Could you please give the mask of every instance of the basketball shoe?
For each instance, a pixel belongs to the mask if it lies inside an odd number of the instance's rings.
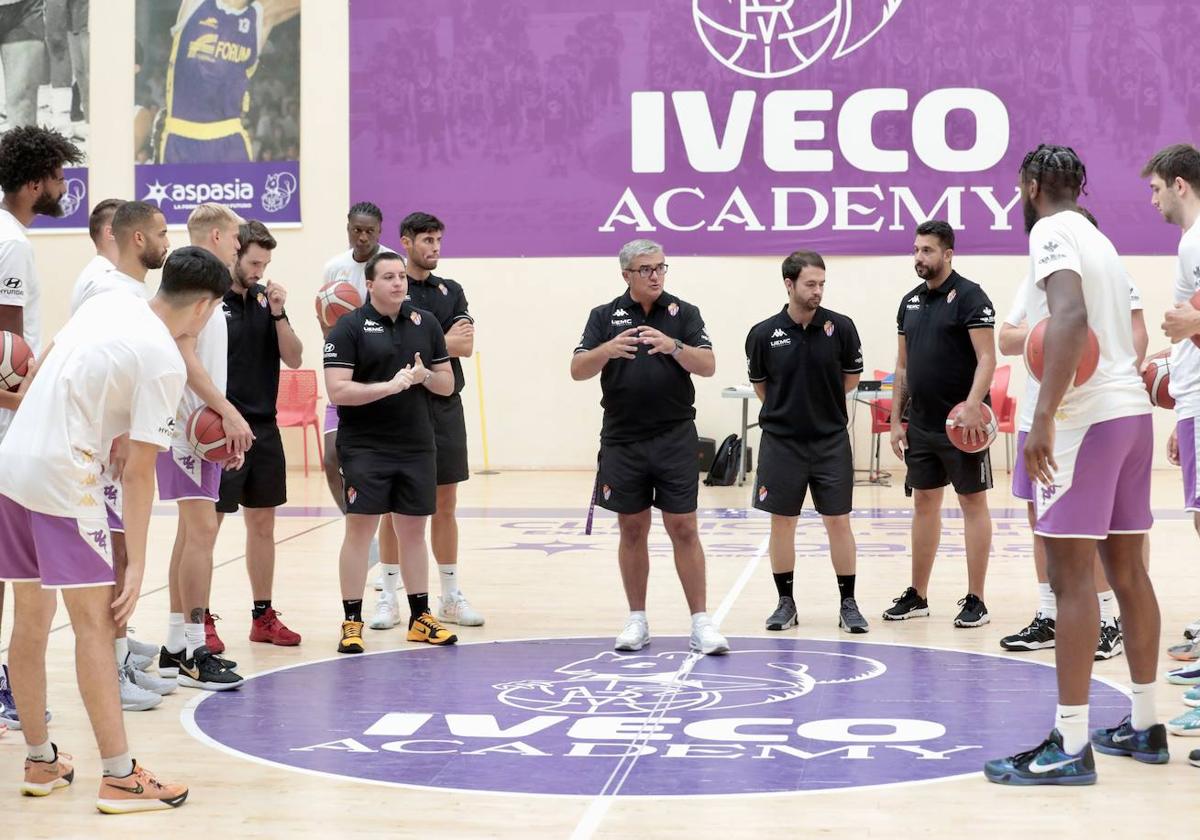
[[[154,693],[163,696],[173,693],[178,687],[177,679],[165,679],[155,674],[132,667],[131,661],[128,657],[126,663],[122,668],[131,682],[140,688]]]
[[[437,615],[438,619],[443,622],[463,626],[482,626],[484,622],[484,617],[470,605],[465,596],[460,591],[448,596],[439,596],[438,600],[439,604]]]
[[[1160,723],[1143,730],[1135,730],[1132,726],[1130,717],[1126,716],[1117,726],[1092,730],[1091,741],[1097,751],[1107,755],[1129,756],[1142,763],[1163,764],[1169,762],[1169,753],[1167,743],[1166,728]]]
[[[163,696],[142,688],[135,684],[132,678],[133,666],[126,665],[118,668],[118,678],[120,699],[123,711],[143,711],[151,709],[161,704]]]
[[[1183,634],[1186,639],[1195,639],[1200,638],[1200,618],[1199,618],[1185,626]]]
[[[694,620],[689,642],[690,649],[706,655],[722,655],[728,652],[730,648],[728,641],[717,629],[710,618],[706,617],[698,621]]]
[[[779,597],[775,611],[766,619],[766,630],[771,631],[782,631],[797,626],[798,618],[796,606],[793,598],[785,595]]]
[[[648,628],[648,623],[643,617],[631,615],[622,631],[616,638],[614,646],[615,650],[631,652],[640,650],[650,644],[651,638]]]
[[[920,617],[925,617],[930,614],[928,603],[925,599],[920,597],[915,588],[909,586],[899,598],[893,599],[894,606],[883,613],[883,619],[888,620],[905,620]]]
[[[1051,648],[1055,647],[1055,619],[1045,617],[1041,613],[1037,613],[1029,625],[1016,633],[1005,637],[1000,640],[1000,646],[1006,650],[1030,651]]]
[[[969,628],[978,627],[989,623],[990,619],[987,609],[981,598],[969,593],[957,603],[962,609],[954,620],[954,626],[960,628]]]
[[[1094,785],[1097,778],[1091,744],[1086,745],[1078,755],[1070,755],[1064,752],[1061,734],[1055,728],[1042,743],[1032,749],[1006,758],[989,761],[984,765],[984,773],[988,781],[1000,784],[1025,786],[1032,785]]]
[[[869,626],[867,621],[860,611],[854,598],[844,598],[841,603],[839,617],[839,629],[851,634],[866,634],[869,630]]]
[[[364,653],[365,647],[362,637],[363,621],[343,621],[341,627],[341,637],[337,649],[337,653],[354,654]]]
[[[413,642],[423,642],[435,645],[453,645],[458,641],[457,637],[439,623],[432,614],[427,612],[414,618],[410,622],[406,640]]]
[[[369,624],[371,629],[380,630],[393,629],[400,620],[398,601],[397,596],[381,593],[377,599],[375,612]]]
[[[242,677],[226,666],[204,646],[195,649],[192,656],[184,658],[180,663],[177,677],[179,685],[213,691],[219,691],[237,688],[242,683]]]
[[[1191,751],[1189,755],[1189,761],[1193,766],[1200,767],[1200,749]]]
[[[1123,652],[1123,636],[1120,624],[1120,619],[1116,618],[1111,622],[1102,622],[1096,651],[1094,657],[1096,661],[1108,660],[1117,656]]]
[[[183,804],[188,795],[188,789],[184,785],[162,783],[143,767],[139,766],[135,759],[133,772],[129,776],[121,777],[106,776],[102,779],[96,804],[99,811],[108,814],[123,814],[174,808]]]
[[[1200,659],[1200,640],[1190,640],[1170,647],[1167,654],[1173,659],[1186,662],[1191,662]]]
[[[1167,672],[1166,678],[1169,683],[1179,685],[1200,685],[1200,663],[1194,663],[1177,668]]]
[[[164,647],[160,648],[158,667],[159,674],[164,677],[177,677],[179,670],[179,666],[186,658],[186,651],[182,649],[177,652],[170,652]],[[236,669],[237,663],[226,658],[212,655],[213,659],[224,668],[231,671]]]
[[[1184,704],[1194,708],[1200,708],[1200,686],[1197,686],[1190,689],[1184,694],[1182,700]]]
[[[223,642],[219,637],[215,628],[215,621],[221,620],[219,615],[214,615],[206,608],[204,617],[205,637],[205,646],[211,654],[220,654],[224,652],[225,646]]]
[[[270,607],[263,615],[257,618],[252,618],[252,623],[249,638],[251,642],[264,642],[279,646],[292,646],[299,645],[302,637],[284,625],[279,619],[280,614]]]
[[[1174,735],[1200,737],[1200,708],[1193,708],[1184,714],[1170,720],[1166,725],[1167,731]]]
[[[135,654],[140,657],[144,657],[152,663],[159,651],[159,647],[153,644],[141,641],[132,635],[135,628],[129,626],[126,637],[130,653]]]
[[[55,790],[69,786],[74,778],[74,767],[69,763],[72,759],[69,754],[59,752],[56,746],[52,744],[56,757],[50,762],[35,761],[27,757],[24,766],[24,780],[20,788],[23,795],[40,797],[47,796]]]

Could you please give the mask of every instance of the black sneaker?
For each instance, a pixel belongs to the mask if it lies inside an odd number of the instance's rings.
[[[180,665],[186,657],[186,648],[175,653],[169,651],[164,647],[160,648],[158,670],[160,675],[166,677],[177,677]],[[231,671],[237,668],[237,662],[211,654],[212,658],[223,667]]]
[[[1055,619],[1046,617],[1038,612],[1029,625],[1016,633],[1005,637],[1000,640],[1000,645],[1004,650],[1027,651],[1054,648],[1056,627]]]
[[[860,611],[854,598],[846,598],[841,601],[839,620],[839,628],[847,633],[856,634],[866,634],[869,628],[867,621]]]
[[[1200,749],[1197,749],[1190,752],[1189,757],[1189,761],[1193,766],[1200,767]]]
[[[178,683],[183,686],[215,691],[237,688],[242,681],[242,677],[223,665],[221,660],[209,652],[207,647],[201,646],[195,650],[193,656],[182,660],[178,665]]]
[[[796,606],[793,598],[788,596],[781,596],[775,610],[768,618],[766,622],[766,629],[772,631],[781,631],[797,626],[798,620]]]
[[[918,594],[914,587],[908,587],[899,598],[893,600],[894,606],[883,613],[883,619],[888,620],[904,620],[919,617],[925,617],[929,615],[928,602]]]
[[[1117,656],[1123,652],[1123,637],[1119,617],[1110,623],[1101,622],[1100,634],[1095,656],[1096,661],[1108,660]]]
[[[989,623],[990,620],[987,609],[983,601],[975,595],[968,593],[965,598],[958,602],[962,609],[954,621],[954,626],[961,628],[977,627]]]

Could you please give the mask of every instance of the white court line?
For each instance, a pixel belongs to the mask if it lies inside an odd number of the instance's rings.
[[[597,796],[590,803],[570,836],[570,840],[590,840],[607,814],[612,803],[628,778],[640,754],[640,748],[654,731],[657,721],[668,711],[664,704],[669,704],[703,654],[693,652],[689,654],[671,679],[669,686],[674,690],[663,692],[630,745],[629,750],[620,760]],[[718,628],[754,574],[759,563],[769,546],[769,537],[763,539],[755,553],[746,563],[741,573],[712,616],[714,623]]]

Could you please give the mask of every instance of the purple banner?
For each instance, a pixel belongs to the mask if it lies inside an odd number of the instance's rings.
[[[269,225],[283,223],[298,223],[300,219],[299,161],[277,161],[268,163],[172,164],[144,164],[136,166],[136,195],[141,200],[155,203],[162,211],[169,224],[183,224],[198,204],[212,202],[223,204],[245,218],[255,218]]]
[[[802,246],[836,254],[907,254],[915,225],[929,216],[946,219],[960,231],[960,252],[1020,254],[1027,249],[1016,182],[1020,159],[1040,142],[1071,144],[1088,166],[1087,205],[1122,252],[1172,253],[1178,234],[1153,210],[1140,168],[1158,147],[1191,139],[1200,118],[1189,40],[1200,27],[1200,10],[1185,0],[1123,2],[1011,0],[1004,3],[919,0],[660,0],[609,0],[600,14],[563,0],[445,1],[414,17],[389,0],[350,0],[351,201],[373,200],[392,225],[414,208],[436,213],[451,227],[454,255],[480,257],[613,255],[628,239],[651,236],[676,254],[778,254]]]
[[[57,218],[41,215],[35,216],[30,230],[61,230],[65,229],[84,230],[88,229],[89,207],[89,184],[87,167],[68,167],[63,169],[63,175],[66,182],[66,191],[61,199],[60,204],[64,212],[63,216]]]

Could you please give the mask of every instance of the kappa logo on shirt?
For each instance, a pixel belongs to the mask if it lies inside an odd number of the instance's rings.
[[[623,309],[619,308],[612,313],[612,317],[616,318],[619,317],[625,317],[629,314]]]
[[[776,328],[770,337],[775,338],[785,337],[786,333],[780,328]]]
[[[919,295],[914,295],[909,298],[906,307],[908,311],[920,309],[920,299]]]
[[[364,333],[384,333],[385,331],[382,325],[370,319],[364,319],[364,325],[363,329]]]
[[[781,347],[790,345],[792,343],[786,332],[781,328],[776,328],[771,335],[771,339],[770,346],[773,348]]]
[[[1058,243],[1053,241],[1049,241],[1044,244],[1044,250],[1050,253],[1054,253],[1060,247]]]

